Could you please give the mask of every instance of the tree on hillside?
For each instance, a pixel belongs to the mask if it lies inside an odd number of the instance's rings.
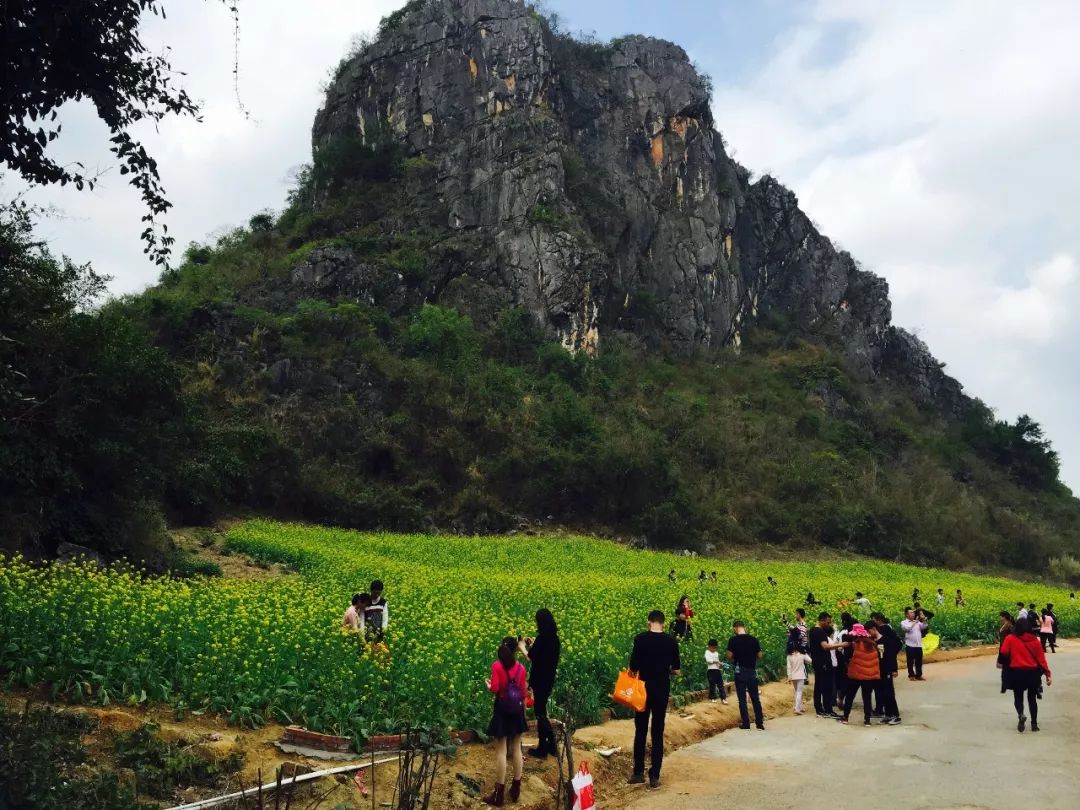
[[[5,527],[0,545],[50,555],[65,540],[109,551],[139,532],[135,524],[155,523],[156,509],[151,504],[160,497],[167,469],[172,469],[186,422],[178,371],[165,354],[151,344],[144,330],[119,310],[91,311],[89,307],[103,291],[105,280],[87,266],[56,259],[33,237],[33,211],[23,204],[0,206],[0,522]]]
[[[149,54],[138,33],[143,14],[166,16],[162,0],[6,0],[0,6],[0,161],[34,185],[73,184],[79,189],[94,187],[95,179],[82,164],[60,165],[48,153],[48,145],[61,136],[56,110],[68,101],[90,101],[110,132],[110,150],[120,163],[120,171],[140,193],[148,212],[143,216],[145,252],[161,265],[167,260],[173,241],[161,219],[169,207],[155,160],[130,131],[139,121],[159,121],[169,115],[198,115],[198,106],[174,80],[177,75],[166,56]],[[236,0],[220,0],[227,5],[237,20]]]
[[[1040,425],[1028,415],[1021,415],[1013,425],[1006,420],[996,420],[991,409],[981,402],[976,402],[971,408],[966,418],[963,435],[980,454],[1005,468],[1016,482],[1027,488],[1051,491],[1061,486],[1058,477],[1060,469],[1060,459]]]

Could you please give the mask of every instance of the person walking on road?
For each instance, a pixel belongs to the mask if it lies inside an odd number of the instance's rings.
[[[787,642],[787,668],[788,680],[792,683],[795,695],[794,711],[795,715],[803,715],[802,700],[803,691],[807,678],[806,665],[812,663],[808,650],[797,627],[793,627],[789,630]]]
[[[734,664],[734,681],[738,698],[741,722],[740,729],[750,729],[750,721],[747,703],[748,695],[752,703],[755,716],[755,724],[758,729],[764,730],[764,717],[760,700],[756,668],[758,662],[763,656],[759,640],[747,633],[745,625],[742,621],[735,621],[733,625],[734,634],[729,640],[727,646],[727,656]]]
[[[502,807],[508,795],[511,802],[517,802],[520,792],[523,769],[521,738],[526,728],[525,713],[525,696],[527,688],[525,667],[517,660],[518,642],[516,638],[506,637],[500,642],[496,659],[491,666],[491,676],[485,682],[489,691],[495,695],[495,703],[492,716],[487,729],[487,735],[496,742],[496,784],[492,793],[483,799],[485,804]],[[512,758],[513,778],[509,792],[505,791],[508,757]]]
[[[1037,694],[1041,684],[1041,676],[1045,673],[1047,686],[1052,685],[1052,677],[1046,658],[1039,641],[1032,632],[1029,620],[1025,618],[1016,621],[1014,633],[1005,638],[1000,652],[1008,659],[1009,685],[1014,695],[1014,704],[1018,717],[1017,730],[1022,733],[1025,729],[1024,698],[1026,694],[1031,720],[1031,730],[1035,732],[1039,731]]]
[[[925,680],[922,674],[923,660],[923,638],[929,630],[928,622],[925,614],[921,609],[918,613],[909,607],[905,609],[905,618],[901,623],[901,629],[904,633],[905,651],[907,659],[908,680],[921,681]]]
[[[654,610],[648,615],[648,630],[635,637],[628,670],[644,681],[647,696],[645,711],[635,713],[634,770],[629,782],[634,785],[645,783],[644,772],[646,737],[649,733],[651,720],[651,765],[649,773],[649,788],[660,787],[660,776],[663,759],[664,730],[672,677],[678,675],[681,667],[679,645],[675,638],[665,632],[665,617],[662,611]]]
[[[522,650],[530,660],[529,685],[532,690],[539,741],[537,747],[527,750],[530,756],[542,759],[549,755],[558,756],[553,732],[547,711],[548,702],[554,686],[561,649],[557,625],[549,608],[540,608],[535,615],[537,634],[535,639],[524,639],[521,643]]]
[[[882,648],[880,667],[881,680],[878,685],[877,705],[883,714],[881,724],[899,725],[901,721],[895,690],[895,679],[898,674],[898,655],[904,645],[886,617],[880,612],[873,615],[873,623],[877,633],[876,644]]]
[[[999,644],[999,650],[997,658],[997,666],[1001,671],[1001,694],[1005,694],[1009,687],[1008,680],[1008,658],[1003,654],[1002,649],[1006,638],[1014,632],[1014,623],[1010,614],[1006,611],[1001,611],[999,614],[1000,621],[998,630]]]
[[[809,653],[811,657],[814,673],[814,705],[817,716],[834,718],[840,716],[834,711],[835,695],[835,685],[834,676],[836,665],[835,651],[840,647],[832,641],[832,617],[826,611],[819,614],[817,624],[809,630]]]
[[[1044,654],[1049,644],[1051,653],[1056,653],[1056,617],[1053,612],[1052,605],[1048,605],[1042,612],[1040,624],[1040,636],[1041,644]]]

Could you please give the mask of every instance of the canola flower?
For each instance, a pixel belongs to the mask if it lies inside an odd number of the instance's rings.
[[[8,686],[45,684],[75,700],[102,703],[170,702],[184,710],[221,712],[235,722],[253,726],[273,719],[363,739],[417,721],[473,729],[485,725],[492,701],[482,685],[499,640],[506,635],[533,634],[535,609],[547,605],[557,617],[564,646],[559,682],[596,713],[604,706],[618,670],[625,666],[633,635],[643,629],[648,611],[656,607],[671,615],[679,595],[689,594],[695,611],[694,638],[686,647],[681,689],[704,687],[703,645],[711,637],[727,639],[733,619],[743,619],[764,644],[766,672],[782,673],[785,633],[778,618],[800,606],[809,590],[833,613],[859,589],[896,621],[916,585],[925,595],[924,606],[936,613],[932,628],[948,643],[993,640],[997,613],[1019,601],[1056,604],[1062,634],[1080,633],[1080,611],[1065,592],[1045,586],[867,560],[829,563],[723,562],[627,548],[592,538],[457,537],[368,533],[256,520],[236,527],[228,534],[228,547],[262,561],[291,563],[301,574],[270,581],[153,578],[139,572],[73,564],[34,567],[20,558],[0,559],[0,677]],[[349,597],[377,577],[386,581],[392,616],[385,649],[365,644],[339,627]],[[697,582],[701,567],[719,572],[719,582]],[[954,608],[951,593],[962,587],[968,605]],[[939,609],[932,596],[938,587],[946,589],[946,604]],[[668,570],[676,569],[678,582],[668,583]]]

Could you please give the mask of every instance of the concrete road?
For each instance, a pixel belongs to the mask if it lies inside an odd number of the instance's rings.
[[[1011,693],[999,694],[999,674],[993,658],[981,657],[926,666],[924,683],[898,679],[898,700],[903,718],[903,725],[864,727],[858,702],[849,726],[815,717],[811,700],[808,714],[767,720],[765,731],[735,729],[674,753],[664,760],[661,790],[639,792],[629,806],[633,810],[701,810],[724,807],[806,810],[825,807],[928,810],[992,808],[996,810],[1080,809],[1080,642],[1066,640],[1048,660],[1055,680],[1039,704],[1040,732],[1018,734]]]

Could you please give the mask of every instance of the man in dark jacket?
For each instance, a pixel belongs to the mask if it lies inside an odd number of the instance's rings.
[[[645,746],[651,723],[651,762],[649,788],[660,787],[660,775],[663,758],[664,730],[672,677],[677,676],[681,667],[679,645],[674,637],[664,632],[665,617],[662,611],[654,610],[648,615],[648,630],[635,637],[628,670],[637,674],[644,683],[647,697],[645,710],[635,714],[634,770],[630,780],[631,785],[644,783]]]
[[[834,652],[843,646],[832,642],[832,617],[826,612],[822,612],[818,618],[818,624],[808,630],[809,649],[814,671],[814,701],[817,717],[839,718],[835,711],[835,683],[834,676],[836,668]]]
[[[898,672],[897,658],[904,645],[886,617],[880,613],[874,613],[872,619],[878,633],[877,644],[882,647],[882,656],[880,666],[881,677],[877,689],[877,702],[884,714],[882,724],[899,725],[901,720],[895,692],[895,678]]]

